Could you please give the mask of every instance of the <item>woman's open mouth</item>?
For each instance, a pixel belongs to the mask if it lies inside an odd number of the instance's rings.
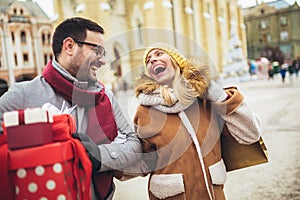
[[[153,70],[154,74],[157,75],[165,71],[166,67],[161,65],[158,65],[154,67]]]

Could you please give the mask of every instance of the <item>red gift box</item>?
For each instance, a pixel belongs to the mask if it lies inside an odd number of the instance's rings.
[[[75,182],[76,169],[74,169],[74,155],[72,146],[70,140],[65,142],[57,142],[41,146],[17,150],[9,151],[8,168],[10,181],[15,187],[15,199],[46,199],[50,200],[65,199],[77,199],[78,193],[83,188],[78,188],[78,183]]]
[[[32,108],[34,109],[29,109],[17,111],[13,111],[4,113],[3,118],[4,118],[3,123],[3,129],[7,137],[8,146],[11,150],[30,147],[46,144],[50,143],[54,141],[53,137],[52,126],[53,119],[51,115],[46,111],[39,108]]]

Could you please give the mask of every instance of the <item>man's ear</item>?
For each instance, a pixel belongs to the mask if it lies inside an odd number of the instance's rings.
[[[68,37],[63,41],[63,50],[67,53],[65,54],[71,55],[75,54],[74,53],[75,42],[72,38]]]

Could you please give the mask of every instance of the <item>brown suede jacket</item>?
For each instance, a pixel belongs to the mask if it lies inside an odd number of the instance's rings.
[[[150,199],[170,199],[205,200],[210,198],[206,187],[204,175],[197,151],[189,133],[183,123],[177,112],[173,114],[164,113],[151,107],[140,105],[137,110],[134,120],[139,137],[143,145],[143,150],[145,153],[156,152],[157,156],[157,160],[147,163],[153,170],[150,177],[148,189]],[[190,121],[199,141],[204,162],[207,180],[213,198],[218,200],[225,199],[223,188],[226,178],[226,170],[224,171],[221,155],[220,135],[226,124],[221,116],[231,115],[243,103],[243,97],[239,91],[235,88],[226,89],[228,97],[224,102],[214,103],[202,99],[198,99],[184,111]],[[214,172],[210,172],[209,166],[220,163]],[[221,180],[216,184],[212,183],[215,178]]]

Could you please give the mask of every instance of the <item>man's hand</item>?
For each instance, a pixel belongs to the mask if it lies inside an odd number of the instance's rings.
[[[80,133],[74,133],[73,132],[72,137],[78,139],[82,143],[85,148],[90,160],[92,164],[92,167],[93,171],[97,171],[100,169],[101,165],[101,156],[100,151],[97,145],[92,140],[88,135]]]

